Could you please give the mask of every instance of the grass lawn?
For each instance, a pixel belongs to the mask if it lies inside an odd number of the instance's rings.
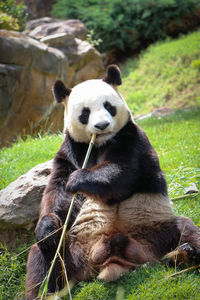
[[[129,59],[122,68],[123,82],[120,91],[126,100],[131,110],[134,115],[148,112],[159,107],[165,106],[171,108],[184,108],[200,106],[200,30],[182,37],[176,40],[168,40],[165,42],[159,42],[151,46],[140,55],[140,59]]]
[[[167,178],[170,197],[175,197],[183,194],[184,188],[194,181],[200,189],[200,158],[199,154],[200,148],[199,134],[200,124],[200,109],[189,111],[177,111],[172,115],[167,117],[146,119],[139,121],[139,125],[144,129],[157,152],[160,158],[161,167],[165,172]],[[200,299],[200,293],[199,276],[197,271],[192,271],[167,279],[165,278],[176,271],[172,268],[157,265],[154,267],[149,267],[141,268],[134,272],[130,272],[114,283],[103,283],[96,281],[88,283],[83,282],[74,287],[73,292],[73,299],[103,299],[122,299],[189,299]],[[32,167],[53,157],[58,149],[62,139],[62,135],[53,135],[35,138],[29,138],[25,141],[21,140],[11,148],[4,148],[0,153],[1,183],[3,187],[9,184],[9,183]],[[27,253],[17,258],[4,249],[0,258],[0,299],[14,299],[14,295],[23,293],[25,276],[25,265]],[[200,226],[200,197],[192,197],[194,198],[181,200],[174,203],[175,212],[190,217],[196,224]],[[15,252],[20,252],[27,245],[21,245],[23,246]]]

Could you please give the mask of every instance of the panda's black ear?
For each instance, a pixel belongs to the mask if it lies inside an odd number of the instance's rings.
[[[103,81],[104,81],[109,84],[116,85],[121,85],[122,83],[121,77],[121,73],[119,67],[116,65],[112,64],[107,67],[106,72],[104,76]]]
[[[53,92],[55,100],[59,103],[61,103],[66,97],[70,95],[71,91],[71,89],[67,88],[61,80],[57,80],[54,85],[53,88]]]

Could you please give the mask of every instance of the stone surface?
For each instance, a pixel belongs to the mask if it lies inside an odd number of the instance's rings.
[[[160,107],[162,108],[159,108],[147,114],[145,114],[134,116],[134,119],[139,120],[145,119],[148,118],[155,116],[156,117],[162,117],[167,115],[171,115],[174,111],[173,109],[165,107]]]
[[[53,98],[51,90],[53,84],[57,78],[66,79],[68,63],[65,54],[57,49],[48,47],[43,43],[37,41],[21,33],[4,30],[0,30],[0,146],[7,145],[15,140],[18,135],[29,134],[39,131],[44,128],[44,122],[47,130],[50,126],[52,130],[62,129],[63,123],[63,108],[60,106],[58,107]]]
[[[191,182],[188,187],[187,186],[184,190],[184,194],[189,194],[198,193],[199,191],[195,183]]]
[[[4,189],[0,191],[0,230],[22,228],[28,229],[32,227],[35,221],[37,220],[39,211],[39,206],[45,186],[46,186],[51,170],[52,164],[52,160],[38,165],[25,174],[19,177],[16,181],[12,182],[9,186]]]
[[[18,136],[49,131],[49,129],[53,132],[63,129],[63,106],[55,103],[51,90],[56,79],[60,79],[64,81],[68,87],[72,87],[85,80],[97,78],[101,77],[104,72],[104,67],[101,55],[96,49],[87,42],[82,40],[86,37],[86,29],[83,23],[78,20],[74,20],[62,21],[51,18],[43,18],[28,23],[26,32],[22,33],[4,30],[0,30],[0,147],[9,145],[14,142]],[[34,38],[27,35],[35,33]]]
[[[31,21],[27,23],[26,29],[24,33],[42,42],[51,47],[57,48],[63,52],[68,58],[69,66],[67,77],[67,82],[68,86],[72,87],[84,80],[92,79],[101,77],[104,71],[104,67],[102,58],[100,54],[92,45],[85,41],[87,32],[86,28],[82,22],[78,20],[69,20],[63,21],[51,18],[42,18],[40,19]]]
[[[44,17],[35,19],[27,22],[26,25],[24,33],[27,34],[33,30],[37,27],[45,24],[51,23],[59,20],[51,17],[44,16],[46,17]]]
[[[41,39],[41,40],[49,45],[49,46],[58,48],[60,50],[67,56],[69,64],[68,71],[67,80],[68,86],[72,87],[81,82],[90,79],[101,77],[104,71],[104,67],[102,59],[100,53],[90,44],[86,41],[83,41],[77,38],[74,38],[72,34],[58,33],[60,34],[51,35]]]
[[[79,39],[84,40],[86,39],[87,31],[87,30],[85,26],[81,21],[76,19],[68,20],[61,20],[50,18],[46,18],[46,17],[27,22],[26,28],[24,32],[24,33],[38,40],[40,40],[45,37],[49,35],[55,35],[53,34],[63,33],[70,34]]]

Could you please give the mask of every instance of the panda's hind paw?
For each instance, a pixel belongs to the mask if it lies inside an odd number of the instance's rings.
[[[162,260],[165,262],[167,262],[173,265],[179,265],[177,266],[186,265],[190,265],[199,264],[200,262],[200,250],[197,249],[193,247],[189,244],[187,243],[181,244],[178,248],[164,256]]]

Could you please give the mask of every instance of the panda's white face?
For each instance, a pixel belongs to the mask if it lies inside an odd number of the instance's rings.
[[[77,85],[73,88],[68,100],[67,110],[65,122],[65,126],[74,140],[80,142],[89,143],[93,132],[97,134],[95,143],[98,147],[109,140],[127,123],[129,116],[129,112],[127,106],[123,100],[113,87],[102,80],[95,79],[93,80],[89,80]]]

